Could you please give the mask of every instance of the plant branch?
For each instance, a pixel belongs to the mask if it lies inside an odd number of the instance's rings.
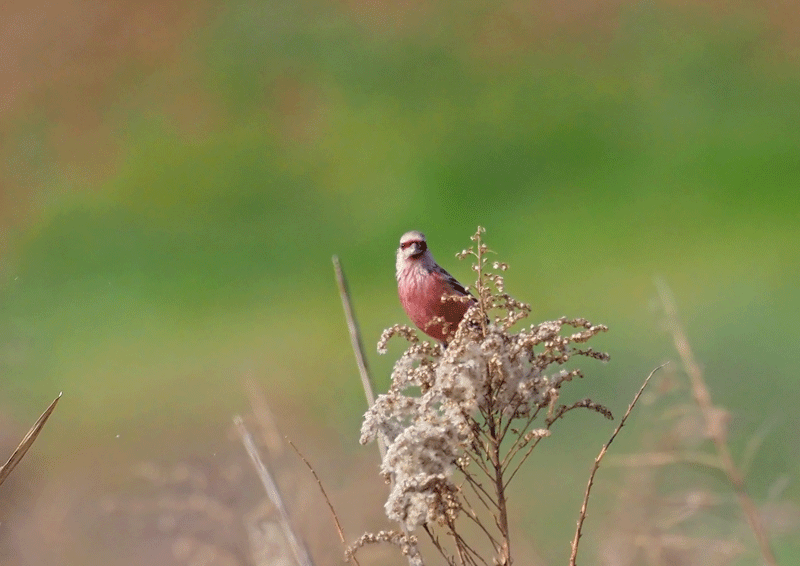
[[[596,458],[590,474],[581,508],[576,530],[571,546],[571,553],[569,563],[570,566],[576,566],[576,564],[579,542],[582,535],[582,527],[586,518],[588,502],[596,473],[602,460],[611,444],[624,425],[626,421],[654,373],[667,364],[662,364],[651,371],[630,404],[625,414],[607,442],[603,446]]]
[[[523,441],[525,435],[535,419],[538,415],[542,407],[537,407],[536,409],[527,420],[523,428],[519,430],[514,441],[508,451],[503,461],[504,472],[508,469],[513,459],[527,443]],[[505,485],[509,485],[507,481]]]
[[[480,483],[474,477],[459,466],[458,469],[463,473],[465,478],[475,492],[477,497],[490,512],[492,511],[491,507],[484,501],[480,494],[483,493],[490,502],[491,502],[495,509],[497,508],[497,504],[492,497]]]
[[[470,450],[469,451],[465,450],[466,453],[470,456],[471,462],[477,466],[487,477],[487,478],[491,478],[492,476],[482,459],[483,454]],[[467,473],[463,469],[461,471]]]
[[[527,459],[533,450],[538,444],[541,441],[542,437],[536,437],[532,442],[528,449],[519,461],[513,471],[508,478],[505,483],[506,487],[508,486],[515,476],[518,471]]]
[[[498,545],[497,541],[479,519],[471,503],[467,499],[462,490],[461,496],[466,504],[467,505],[460,505],[461,510],[465,512],[468,517],[484,532],[492,545],[496,548]]]
[[[342,527],[332,503],[325,490],[319,477],[314,469],[292,441],[286,438],[286,440],[296,453],[309,469],[314,477],[321,492],[328,506],[335,524],[337,532],[340,538],[341,543],[346,546],[346,542]],[[356,566],[360,565],[354,554],[350,556],[350,557]]]
[[[469,545],[464,537],[456,532],[454,523],[450,522],[448,525],[450,529],[450,533],[455,539],[457,547],[462,558],[463,563],[477,566],[477,561],[480,560],[484,565],[488,566],[487,562]]]
[[[432,543],[446,561],[448,565],[453,566],[455,565],[454,559],[450,556],[448,554],[428,525],[424,524],[422,527],[428,535]]]
[[[507,504],[505,493],[505,484],[503,474],[503,467],[500,453],[501,447],[501,439],[496,436],[497,430],[497,423],[491,418],[488,423],[489,432],[493,442],[490,448],[489,456],[494,472],[494,482],[498,512],[497,522],[502,540],[499,550],[498,562],[499,566],[510,566],[511,560],[510,533],[509,530]]]

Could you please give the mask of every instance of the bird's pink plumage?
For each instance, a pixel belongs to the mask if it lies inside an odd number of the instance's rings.
[[[428,270],[418,262],[411,261],[399,275],[398,280],[398,291],[401,302],[411,321],[434,339],[445,342],[454,334],[459,323],[470,306],[472,302],[456,299],[442,300],[442,297],[458,297],[464,295],[453,288],[448,279],[436,270]],[[436,316],[444,319],[445,323],[430,323]]]

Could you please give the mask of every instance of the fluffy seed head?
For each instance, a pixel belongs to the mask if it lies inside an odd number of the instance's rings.
[[[413,230],[402,236],[397,256],[399,298],[413,323],[440,343],[421,341],[411,326],[395,325],[383,332],[378,348],[385,353],[387,340],[398,335],[410,342],[406,351],[395,364],[389,391],[378,397],[363,419],[361,443],[381,438],[387,447],[380,471],[393,486],[385,507],[387,517],[402,524],[408,532],[420,527],[431,528],[439,524],[456,533],[454,526],[460,510],[468,510],[472,521],[477,519],[464,495],[465,480],[475,487],[488,462],[499,456],[492,447],[511,446],[500,458],[507,463],[522,451],[517,468],[541,440],[549,435],[551,426],[574,408],[587,408],[611,418],[610,411],[588,399],[569,405],[557,405],[562,385],[583,376],[580,370],[562,367],[578,355],[606,361],[608,356],[583,344],[608,328],[582,319],[561,319],[534,324],[513,333],[510,329],[526,317],[532,308],[506,294],[501,273],[507,265],[486,260],[487,248],[481,237],[482,227],[472,237],[475,244],[459,255],[476,258],[474,296],[433,260],[422,233]],[[515,471],[499,479],[504,487],[513,478]],[[538,416],[542,421],[542,428],[531,428]],[[501,476],[509,469],[503,463]]]

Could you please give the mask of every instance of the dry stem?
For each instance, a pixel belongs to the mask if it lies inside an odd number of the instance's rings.
[[[367,401],[370,406],[375,402],[374,388],[364,352],[363,344],[361,339],[359,327],[353,310],[348,287],[338,256],[334,255],[332,259],[335,271],[336,279],[346,318],[352,347],[355,355]]]
[[[53,411],[56,405],[63,393],[60,393],[51,403],[23,438],[6,463],[0,469],[0,485],[21,460],[38,436],[41,430]]]
[[[367,402],[369,407],[375,404],[374,384],[368,367],[358,324],[354,312],[346,279],[338,257],[335,254],[332,258],[337,283],[348,327],[351,344],[358,367]],[[378,439],[379,452],[382,460],[386,455],[386,448],[382,439]]]
[[[287,437],[286,440],[309,469],[314,477],[323,496],[328,506],[335,524],[338,534],[343,545],[346,545],[346,541],[344,535],[343,530],[333,505],[324,488],[321,481],[313,467],[311,465],[291,440],[290,441]],[[354,554],[349,557],[357,566],[359,566],[359,563]]]
[[[667,364],[662,364],[651,371],[630,404],[625,414],[607,442],[604,445],[596,458],[590,474],[581,508],[575,534],[572,542],[569,566],[575,566],[580,539],[582,535],[582,527],[586,517],[588,502],[596,473],[602,460],[611,444],[624,425],[626,421],[654,373]]]

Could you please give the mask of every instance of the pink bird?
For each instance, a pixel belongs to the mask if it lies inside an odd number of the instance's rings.
[[[473,297],[464,287],[436,262],[428,249],[425,236],[420,231],[409,231],[401,237],[396,260],[396,273],[399,297],[404,309],[414,324],[431,337],[445,344],[451,339],[467,310],[475,303],[474,298],[470,300],[458,299],[442,299],[446,297]],[[444,321],[433,321],[437,316]]]

